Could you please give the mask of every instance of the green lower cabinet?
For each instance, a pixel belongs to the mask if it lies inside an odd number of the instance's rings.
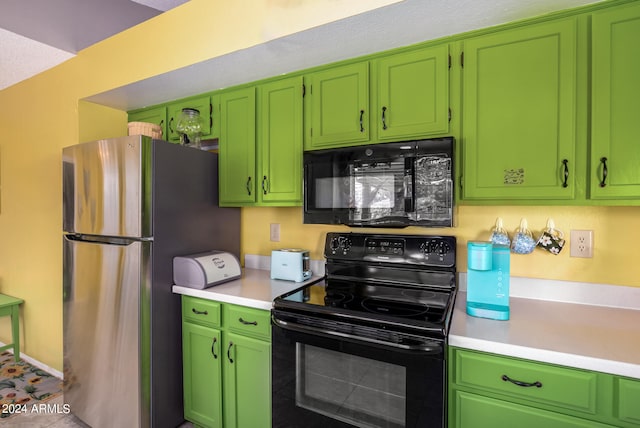
[[[469,350],[450,347],[448,353],[449,358],[448,373],[448,428],[557,428],[618,427],[627,428],[640,427],[640,380],[619,377],[603,373]]]
[[[271,410],[271,383],[270,379],[271,359],[271,348],[270,343],[264,341],[229,333],[226,342],[226,353],[224,363],[225,388],[224,397],[225,427],[249,428],[270,426]]]
[[[576,428],[599,427],[612,427],[612,425],[605,425],[600,423],[535,408],[512,403],[475,394],[461,391],[457,391],[455,396],[456,410],[455,424],[449,427],[464,428]]]
[[[183,322],[183,365],[184,399],[184,418],[196,424],[208,427],[222,427],[222,376],[220,351],[221,347],[221,334],[219,330],[202,326],[188,322]]]
[[[616,378],[615,383],[615,395],[617,399],[617,406],[615,415],[619,421],[635,425],[632,426],[640,426],[640,380],[627,379],[623,378]]]
[[[213,428],[267,428],[271,426],[271,368],[270,313],[266,311],[205,300],[188,296],[182,296],[183,304],[183,364],[184,386],[184,418],[200,427]]]

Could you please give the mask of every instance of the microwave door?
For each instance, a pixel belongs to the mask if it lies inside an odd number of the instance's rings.
[[[352,175],[354,208],[351,212],[352,215],[350,219],[353,224],[361,226],[374,226],[383,225],[391,227],[402,226],[407,216],[405,209],[405,160],[401,157],[395,157],[363,162],[355,166]]]

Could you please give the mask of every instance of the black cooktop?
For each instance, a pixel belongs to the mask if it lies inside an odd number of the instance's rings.
[[[292,303],[298,303],[315,306],[306,308],[311,311],[321,308],[330,312],[344,311],[346,313],[357,313],[361,316],[369,315],[425,322],[442,322],[451,293],[438,290],[433,290],[409,287],[387,286],[339,280],[326,280],[326,281],[312,285],[288,295],[282,296],[282,300]]]
[[[450,317],[455,298],[455,238],[447,236],[389,235],[350,233],[346,234],[328,233],[325,250],[326,264],[326,279],[306,286],[274,299],[274,317],[313,326],[322,326],[324,330],[340,329],[351,334],[357,331],[350,326],[358,325],[371,329],[442,337],[446,336]],[[362,334],[364,329],[356,332]]]

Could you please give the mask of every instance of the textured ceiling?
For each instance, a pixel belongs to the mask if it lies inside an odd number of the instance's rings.
[[[392,0],[393,4],[315,27],[194,65],[90,97],[90,101],[126,110],[142,107],[280,74],[455,34],[597,2],[602,0]],[[0,90],[54,66],[74,56],[80,50],[189,0],[1,0],[0,8]],[[294,4],[316,5],[314,0],[295,0]]]
[[[151,18],[167,10],[186,2],[186,0],[1,0],[0,8],[0,90],[30,77],[69,59],[82,49]]]
[[[90,97],[86,100],[120,109],[127,110],[144,107],[265,78],[425,41],[536,16],[600,1],[593,0],[404,0],[393,4],[315,27],[248,48],[237,51],[177,70]]]

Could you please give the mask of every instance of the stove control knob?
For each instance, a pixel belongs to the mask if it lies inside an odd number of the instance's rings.
[[[329,246],[332,251],[336,251],[340,246],[340,238],[336,237],[332,237]]]
[[[348,238],[343,238],[341,242],[341,245],[343,250],[343,254],[345,254],[345,256],[350,249],[352,244],[352,243],[350,239]]]
[[[433,252],[439,254],[437,255],[443,256],[447,254],[451,249],[449,245],[446,242],[442,241],[437,241],[439,242],[434,242],[434,250]]]

